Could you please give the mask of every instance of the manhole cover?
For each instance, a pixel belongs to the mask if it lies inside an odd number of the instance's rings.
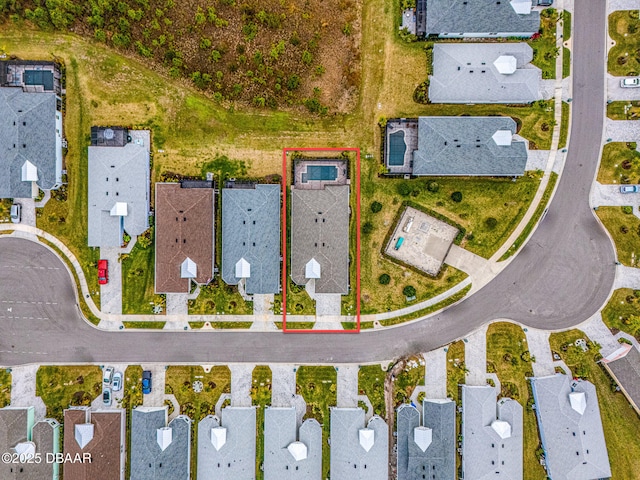
[[[198,393],[202,392],[203,388],[203,382],[198,380],[193,382],[193,391],[197,393]]]

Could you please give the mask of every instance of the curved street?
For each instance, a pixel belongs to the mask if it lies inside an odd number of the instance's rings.
[[[405,354],[428,351],[461,337],[492,319],[507,318],[541,329],[563,329],[572,327],[587,319],[601,307],[608,297],[615,277],[615,253],[609,238],[592,213],[588,200],[599,159],[605,106],[605,52],[606,2],[577,1],[574,12],[573,55],[574,60],[571,146],[556,194],[546,216],[528,243],[498,276],[470,298],[436,316],[396,328],[364,332],[358,335],[286,334],[279,332],[128,332],[104,332],[91,327],[80,317],[74,298],[74,288],[64,266],[56,256],[43,246],[17,238],[0,238],[0,291],[10,293],[10,298],[0,298],[0,364],[80,362],[116,362],[213,363],[217,362],[360,363],[396,358]]]

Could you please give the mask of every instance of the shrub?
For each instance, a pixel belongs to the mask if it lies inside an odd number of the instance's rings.
[[[381,211],[383,206],[380,202],[376,201],[374,201],[373,203],[372,201],[370,208],[372,213],[377,213]]]
[[[381,275],[380,276],[378,280],[381,285],[387,285],[390,283],[391,279],[391,277],[387,274],[386,273]]]
[[[403,294],[407,297],[412,297],[416,295],[416,290],[413,286],[409,285],[408,285],[403,288]]]
[[[406,182],[402,182],[397,185],[397,192],[402,196],[407,196],[411,194],[412,190],[410,184]]]
[[[633,207],[631,206],[623,206],[622,208],[622,212],[625,214],[632,214],[633,212]]]
[[[439,191],[440,187],[440,186],[437,182],[433,181],[429,181],[427,184],[427,189],[429,192],[436,193]]]
[[[374,229],[374,227],[372,223],[370,222],[365,222],[362,226],[362,233],[366,234],[370,234]]]
[[[498,222],[494,217],[489,217],[485,219],[485,224],[487,228],[491,230],[495,228],[497,226]]]
[[[462,200],[463,196],[461,192],[457,191],[456,191],[451,194],[451,198],[453,202],[460,203]]]

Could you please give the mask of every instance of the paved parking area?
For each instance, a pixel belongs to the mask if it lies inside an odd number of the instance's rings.
[[[252,403],[251,395],[252,379],[252,373],[255,365],[250,364],[230,364],[229,368],[231,372],[231,405],[235,407],[250,407]]]
[[[529,328],[525,328],[525,333],[530,355],[535,357],[536,361],[532,362],[533,372],[536,377],[542,376],[553,375],[555,371],[553,363],[553,359],[549,343],[549,332],[541,330]]]
[[[277,407],[287,407],[292,406],[292,400],[295,396],[296,392],[296,373],[292,364],[280,364],[276,365],[270,365],[272,373],[272,406]]]
[[[612,120],[607,118],[605,121],[605,138],[608,141],[619,142],[636,141],[640,136],[640,121],[636,120]]]
[[[118,247],[105,247],[100,249],[100,258],[108,260],[108,284],[100,286],[100,297],[101,311],[110,314],[122,314],[122,273],[121,264],[119,261],[119,255],[123,250]],[[97,275],[97,271],[90,273]]]
[[[447,361],[447,355],[444,347],[436,350],[423,354],[426,363],[425,384],[425,399],[442,399],[447,398],[447,387],[446,383],[447,379],[446,367]]]
[[[142,366],[143,370],[150,370],[152,373],[152,390],[150,394],[143,395],[143,406],[148,407],[158,407],[164,405],[165,385],[165,377],[166,371],[164,365],[152,364],[143,364]]]
[[[624,88],[620,86],[621,80],[626,77],[620,77],[607,74],[607,99],[612,101],[625,100],[633,101],[640,100],[640,88]],[[636,10],[638,7],[636,4]]]
[[[487,326],[485,325],[465,338],[465,364],[469,372],[466,378],[466,384],[474,386],[482,386],[486,385],[486,338]]]
[[[358,403],[358,365],[341,365],[337,367],[337,406],[341,408],[352,407],[357,407]]]

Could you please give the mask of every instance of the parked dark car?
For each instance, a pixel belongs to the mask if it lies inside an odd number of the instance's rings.
[[[152,372],[147,370],[144,370],[142,376],[142,388],[143,394],[147,394],[151,393],[152,387]]]

